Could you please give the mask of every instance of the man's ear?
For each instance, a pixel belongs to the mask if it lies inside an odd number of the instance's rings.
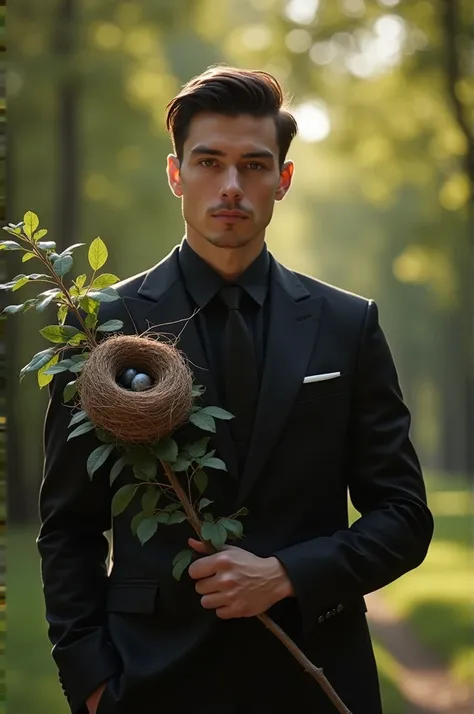
[[[290,189],[294,173],[294,164],[291,160],[284,163],[280,175],[280,180],[278,186],[275,197],[278,201],[282,200]]]
[[[171,189],[173,193],[176,197],[182,197],[182,190],[180,171],[180,162],[176,155],[170,154],[167,158],[167,172],[168,182]]]

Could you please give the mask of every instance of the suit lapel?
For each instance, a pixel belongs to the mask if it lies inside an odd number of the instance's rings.
[[[264,368],[260,393],[248,455],[239,487],[237,508],[241,507],[271,452],[281,431],[305,376],[310,357],[315,347],[323,301],[322,297],[312,297],[298,278],[272,258],[270,292],[270,315]]]
[[[148,272],[136,295],[125,296],[124,300],[139,335],[147,331],[151,333],[158,332],[171,339],[186,357],[194,374],[196,383],[205,386],[205,391],[201,398],[205,406],[223,406],[220,402],[214,380],[208,364],[196,324],[196,318],[181,279],[178,267],[178,246],[164,260]],[[216,420],[216,448],[226,464],[230,476],[237,479],[237,463],[235,450],[227,421]]]

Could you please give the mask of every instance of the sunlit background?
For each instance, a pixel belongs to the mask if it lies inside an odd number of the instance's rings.
[[[424,565],[367,599],[383,693],[385,714],[466,714],[473,711],[469,684],[474,668],[472,337],[472,193],[474,182],[474,17],[470,0],[150,0],[123,2],[108,0],[17,0],[8,9],[10,64],[8,83],[9,221],[18,222],[26,210],[34,210],[60,249],[101,236],[111,251],[107,269],[123,278],[159,262],[183,235],[180,205],[167,188],[165,161],[171,147],[164,125],[165,105],[184,83],[209,65],[222,62],[271,71],[283,82],[301,130],[290,151],[296,167],[293,189],[277,208],[267,237],[271,252],[286,265],[375,300],[398,367],[403,391],[413,415],[412,435],[422,462],[437,530]],[[31,374],[19,387],[18,370],[45,344],[37,330],[56,315],[38,316],[32,312],[0,321],[7,338],[8,524],[7,714],[64,714],[68,711],[50,655],[36,549],[38,488],[43,471],[42,426],[47,397]],[[24,271],[15,253],[2,253],[2,281]],[[9,294],[0,296],[5,305],[17,301]],[[81,258],[76,275],[87,265]]]

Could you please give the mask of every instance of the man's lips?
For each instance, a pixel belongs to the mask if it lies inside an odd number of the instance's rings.
[[[211,215],[214,217],[221,219],[233,220],[240,219],[245,219],[249,216],[243,212],[239,211],[222,211]]]

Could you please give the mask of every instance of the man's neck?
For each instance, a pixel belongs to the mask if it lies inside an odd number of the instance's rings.
[[[240,248],[222,248],[214,246],[207,241],[197,240],[187,233],[185,237],[190,247],[217,273],[226,281],[231,282],[239,278],[246,270],[257,258],[261,252],[264,246],[264,238],[261,240],[256,240]]]

